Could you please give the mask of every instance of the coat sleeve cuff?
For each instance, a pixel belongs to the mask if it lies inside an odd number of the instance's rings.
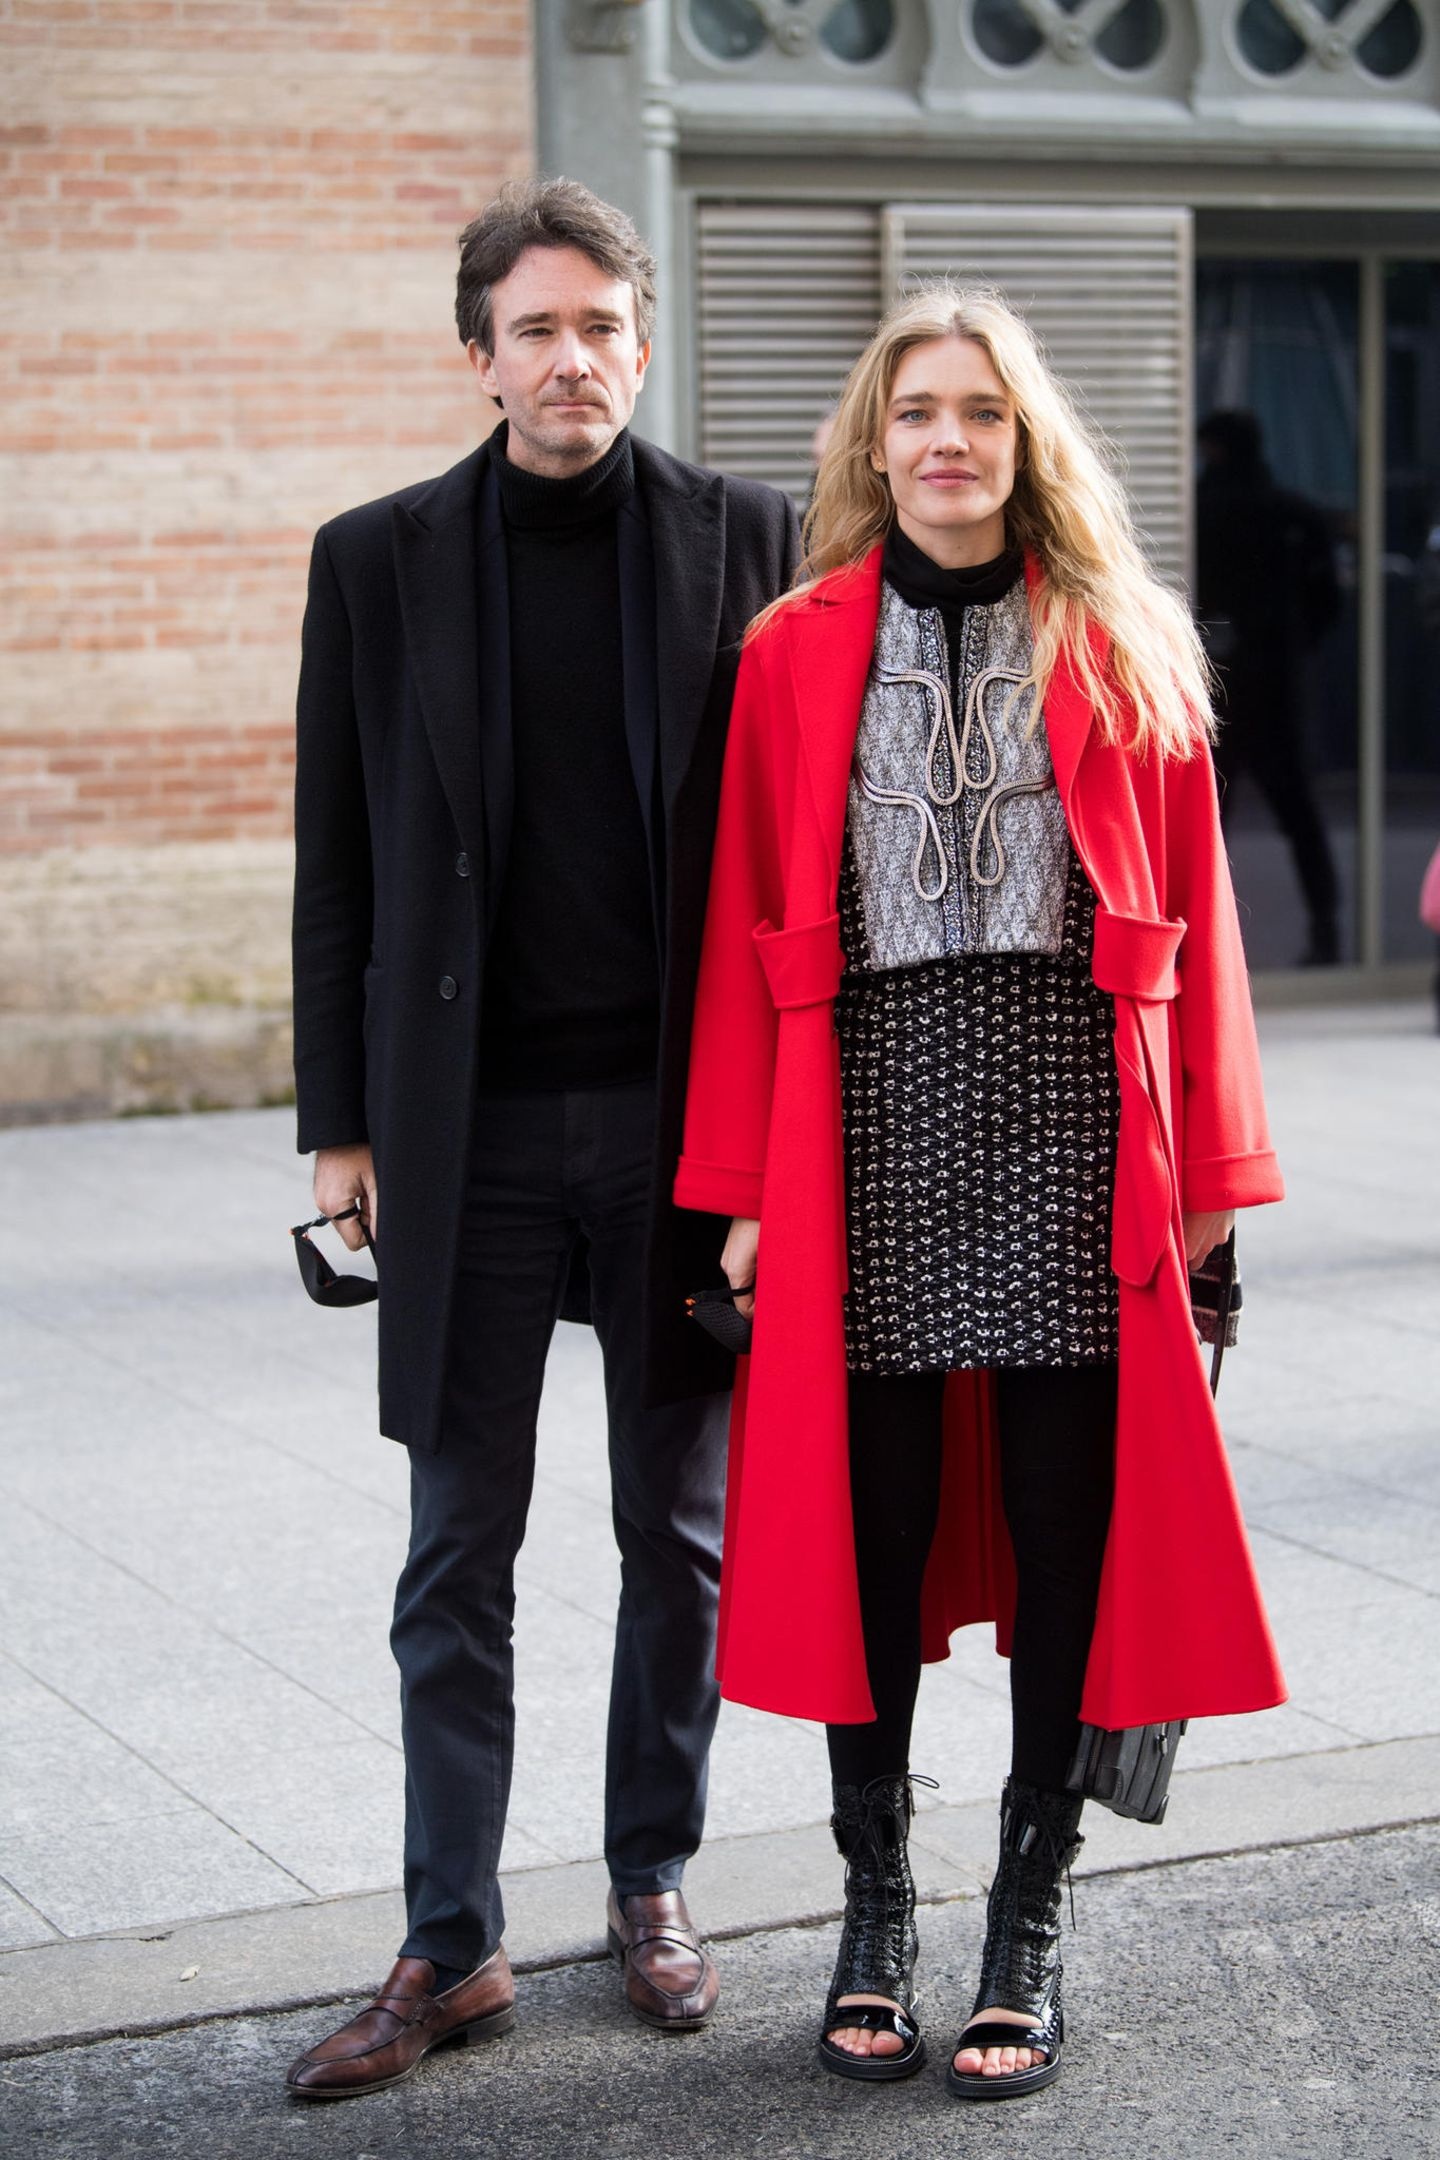
[[[333,1114],[320,1115],[313,1111],[302,1111],[297,1120],[297,1152],[305,1156],[324,1148],[369,1144],[369,1135],[363,1106],[346,1111],[342,1108]]]
[[[700,1212],[751,1219],[760,1219],[764,1173],[700,1161],[683,1155],[679,1163],[673,1194],[675,1205]]]
[[[1284,1185],[1275,1152],[1268,1150],[1245,1154],[1187,1160],[1182,1169],[1182,1207],[1185,1212],[1218,1212],[1281,1201],[1284,1196]]]

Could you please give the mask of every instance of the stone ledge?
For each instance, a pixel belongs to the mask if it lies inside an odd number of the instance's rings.
[[[141,1014],[61,1014],[8,1012],[0,1023],[0,1127],[71,1121],[89,1118],[276,1105],[292,1099],[292,1034],[289,1010],[204,1005],[160,1008]]]
[[[377,1982],[405,1928],[401,1892],[390,1890],[17,1950],[0,1955],[0,2059],[121,2035],[147,2034],[242,2014],[326,2005],[365,1995]],[[1126,1823],[1093,1807],[1087,1817],[1084,1877],[1367,1833],[1440,1818],[1440,1734],[1176,1774],[1170,1816],[1159,1828]],[[710,1842],[687,1870],[687,1891],[707,1936],[716,1940],[833,1919],[839,1910],[840,1870],[827,1827],[815,1826]],[[504,1879],[512,1962],[521,1973],[603,1956],[604,1863],[594,1860],[510,1873]],[[919,1895],[928,1904],[980,1896],[993,1866],[997,1810],[988,1804],[924,1809],[915,1820],[911,1848]]]

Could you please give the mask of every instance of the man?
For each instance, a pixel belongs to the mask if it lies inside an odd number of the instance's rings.
[[[315,1202],[358,1245],[363,1220],[379,1254],[381,1428],[412,1455],[412,1534],[391,1636],[402,1679],[409,1935],[373,2005],[291,2067],[291,2090],[325,2099],[393,2084],[445,2039],[504,2031],[514,2018],[497,1871],[511,1775],[513,1567],[530,1495],[543,1364],[556,1317],[593,1317],[603,1350],[615,1527],[623,1567],[610,1711],[605,1813],[609,1939],[637,2015],[669,2030],[702,2025],[718,1992],[679,1887],[702,1830],[707,1754],[717,1708],[713,1658],[723,1478],[726,1362],[685,1319],[684,1291],[715,1276],[724,1226],[670,1208],[722,748],[740,640],[748,619],[788,582],[797,542],[794,508],[774,491],[685,466],[627,432],[650,354],[655,264],[628,219],[571,181],[511,184],[461,236],[456,321],[480,386],[505,415],[489,442],[439,479],[338,517],[317,535],[304,634],[298,713],[294,975],[299,1148],[316,1151]]]

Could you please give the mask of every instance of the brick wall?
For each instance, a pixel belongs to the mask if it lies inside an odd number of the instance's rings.
[[[500,179],[530,166],[532,75],[524,0],[0,0],[0,496],[0,907],[8,871],[57,850],[121,848],[130,890],[135,849],[152,850],[156,893],[191,891],[201,843],[274,851],[287,832],[293,677],[309,535],[328,514],[453,463],[487,425],[453,329],[454,234]],[[22,957],[0,952],[0,1008],[38,1003]],[[224,980],[224,923],[190,973]],[[74,1000],[85,969],[64,971]]]

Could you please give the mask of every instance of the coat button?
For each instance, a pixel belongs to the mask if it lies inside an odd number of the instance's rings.
[[[468,878],[470,874],[470,867],[467,853],[461,852],[457,857],[455,863],[455,870],[457,875],[462,878]]]
[[[454,977],[447,974],[441,977],[438,987],[440,996],[446,1000],[452,1000],[458,995],[458,985]]]

